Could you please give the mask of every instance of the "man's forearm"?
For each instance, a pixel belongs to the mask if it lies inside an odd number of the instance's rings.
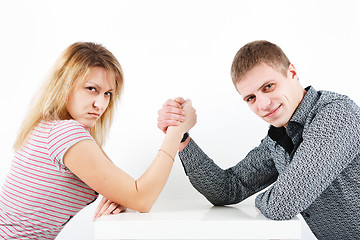
[[[272,166],[271,170],[263,166],[261,161],[258,162],[258,168],[253,168],[256,157],[260,157],[263,153],[262,149],[257,149],[253,151],[242,161],[241,161],[235,166],[226,170],[224,170],[219,167],[201,150],[192,139],[187,146],[179,155],[186,173],[192,185],[214,205],[225,205],[238,203],[249,196],[271,184],[277,178],[277,173]]]

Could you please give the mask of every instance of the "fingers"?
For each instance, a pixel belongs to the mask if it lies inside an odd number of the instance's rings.
[[[192,107],[192,101],[190,99],[186,99],[182,105],[183,110],[185,107]]]
[[[125,211],[126,209],[125,207],[111,201],[103,197],[98,206],[95,212],[94,218],[93,219],[94,221],[99,218],[103,215],[108,215],[112,213],[115,214]]]
[[[184,114],[184,110],[183,109],[171,108],[165,107],[167,108],[163,108],[158,111],[158,121],[171,121],[171,120],[180,122],[185,120]]]
[[[112,211],[112,214],[119,214],[121,211],[122,213],[121,208],[117,207],[116,209]]]
[[[176,107],[180,107],[182,103],[183,104],[184,103],[184,99],[180,97],[178,97],[174,99],[169,99],[166,101],[165,102],[163,105],[163,107],[168,106]]]
[[[185,132],[189,131],[192,127],[196,124],[197,120],[196,110],[194,109],[192,105],[192,101],[189,99],[187,99],[182,105],[184,112],[185,121],[183,121],[181,125],[178,126]]]
[[[111,212],[113,214],[117,214],[125,211],[126,209],[124,206],[118,205],[116,209]]]
[[[119,205],[113,202],[111,202],[107,209],[104,210],[103,215],[108,215],[114,211]]]
[[[95,211],[93,219],[94,221],[101,216],[100,211],[105,203],[107,202],[107,198],[103,197],[102,198]]]
[[[157,125],[159,129],[166,133],[168,128],[172,126],[175,127],[181,124],[184,126],[181,127],[187,131],[195,125],[196,121],[196,112],[192,105],[192,101],[189,99],[185,100],[180,97],[173,99],[169,99],[164,103],[162,107],[158,112],[158,121]],[[187,124],[182,124],[187,120]]]
[[[174,99],[174,101],[180,104],[180,105],[184,103],[185,101],[182,97],[178,97]]]
[[[181,122],[182,121],[174,120],[159,120],[157,124],[158,128],[164,132],[165,134],[167,129],[167,128],[171,126],[178,126]]]
[[[158,112],[160,118],[160,115],[169,114],[173,114],[173,115],[169,117],[175,117],[175,115],[180,115],[180,117],[183,113],[184,112],[182,108],[182,105],[177,106],[179,107],[169,106],[163,106]]]
[[[182,103],[183,105],[185,101],[183,98],[179,97],[174,99],[169,99],[164,103],[162,107],[158,112],[158,122],[157,127],[165,133],[166,133],[168,127],[171,126],[177,126],[182,122],[185,120],[184,114],[184,110],[182,108]]]
[[[112,202],[106,199],[106,201],[101,207],[99,203],[100,209],[97,214],[94,218],[94,220],[95,220],[101,217],[104,213],[111,203]]]

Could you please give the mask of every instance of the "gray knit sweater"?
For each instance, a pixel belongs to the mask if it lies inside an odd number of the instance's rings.
[[[287,220],[301,213],[310,228],[318,239],[360,239],[360,108],[352,101],[348,97],[327,91],[316,91],[310,86],[301,103],[291,119],[286,129],[270,127],[268,134],[261,142],[259,146],[250,151],[246,157],[233,167],[225,170],[218,167],[197,145],[192,139],[188,145],[179,155],[186,173],[194,187],[214,205],[222,205],[235,204],[272,184],[266,191],[259,194],[256,198],[255,204],[266,217],[277,220]]]

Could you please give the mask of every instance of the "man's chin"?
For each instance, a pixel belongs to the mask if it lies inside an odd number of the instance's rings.
[[[278,128],[280,127],[284,127],[282,126],[286,127],[287,123],[288,122],[282,121],[280,119],[276,121],[265,121],[267,122],[271,125]]]

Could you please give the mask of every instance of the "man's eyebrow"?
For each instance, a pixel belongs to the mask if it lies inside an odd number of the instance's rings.
[[[269,79],[271,80],[267,80],[258,90],[258,91],[262,89],[263,87],[267,85],[274,80]]]
[[[265,86],[269,84],[272,80],[269,80],[267,81],[262,85],[259,87],[257,91],[259,91]],[[245,96],[244,95],[243,100],[245,100],[250,96],[255,95],[253,94],[249,94]]]

